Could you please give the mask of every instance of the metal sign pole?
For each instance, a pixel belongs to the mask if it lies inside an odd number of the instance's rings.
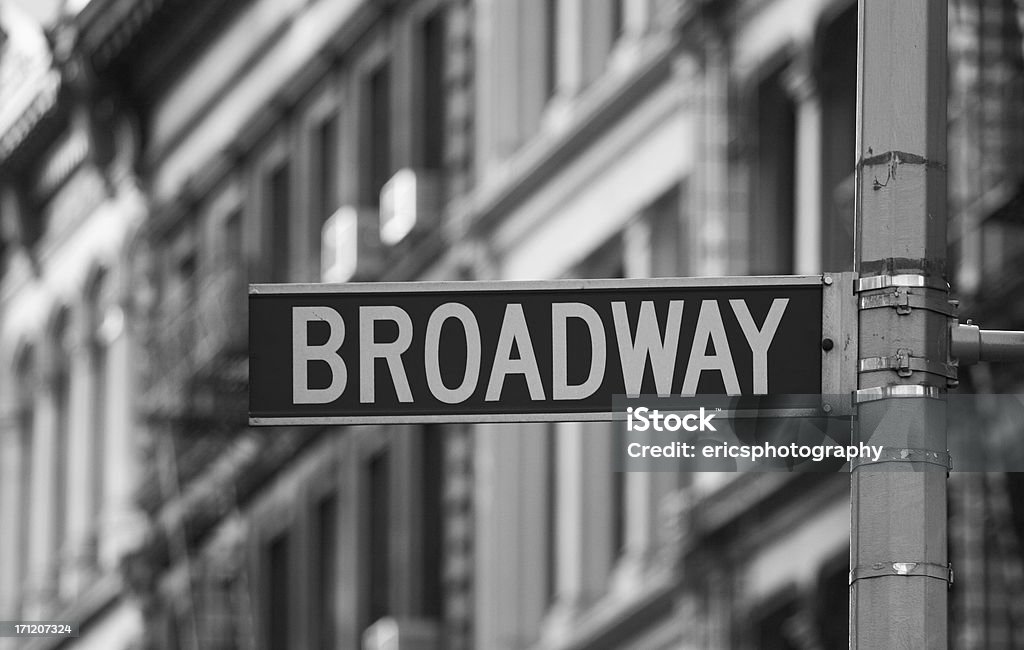
[[[946,280],[946,57],[947,3],[943,0],[863,0],[859,1],[857,177],[857,269],[859,276],[854,287],[859,303],[859,390],[855,393],[860,441],[886,445],[886,452],[877,464],[859,463],[852,471],[850,648],[947,648],[947,591],[952,577],[947,558],[947,468],[945,403],[940,399],[956,371],[949,362],[949,311]]]

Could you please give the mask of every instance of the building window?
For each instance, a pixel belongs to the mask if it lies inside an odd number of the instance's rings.
[[[650,236],[648,244],[650,251],[650,267],[647,274],[653,277],[676,277],[684,274],[683,268],[684,250],[682,242],[681,213],[681,200],[683,188],[676,185],[649,205],[644,211],[644,216],[648,223]]]
[[[544,71],[544,95],[546,99],[551,99],[557,93],[558,79],[558,39],[557,35],[559,27],[558,12],[559,0],[545,0],[544,31]]]
[[[315,647],[326,650],[335,648],[337,631],[335,620],[337,610],[338,558],[338,498],[333,492],[321,497],[316,506],[314,515],[316,548],[313,554],[315,565],[312,572],[315,587],[312,600],[316,643]]]
[[[849,640],[849,553],[847,552],[824,567],[820,575],[817,593],[815,598],[817,625],[822,648],[847,647]]]
[[[270,539],[265,548],[266,558],[266,583],[265,601],[266,605],[267,647],[273,650],[283,649],[291,647],[290,622],[291,611],[290,605],[291,601],[289,591],[291,572],[289,562],[289,538],[287,530]]]
[[[236,209],[225,218],[223,226],[223,244],[222,249],[223,253],[222,262],[224,269],[238,269],[243,267],[244,259],[242,216],[241,210]]]
[[[17,571],[16,591],[19,595],[21,606],[20,611],[24,613],[24,607],[28,575],[31,521],[35,518],[32,495],[33,459],[35,447],[34,441],[35,415],[35,388],[37,384],[36,369],[34,355],[31,349],[23,351],[16,365],[17,387],[17,423],[19,435],[19,494],[18,507],[19,519],[22,523],[17,529],[16,551]]]
[[[603,244],[589,254],[573,271],[571,277],[584,279],[599,278],[624,278],[626,273],[625,268],[626,261],[623,234],[620,232],[610,238]]]
[[[318,232],[323,224],[338,206],[339,176],[339,121],[337,115],[330,115],[322,120],[316,128],[314,144],[312,151],[314,157],[312,168],[315,181],[312,196],[316,197],[314,203],[315,212],[313,221]]]
[[[549,423],[546,432],[545,467],[545,484],[549,496],[545,503],[545,520],[544,525],[545,545],[544,554],[545,569],[544,573],[545,599],[548,607],[554,604],[558,594],[558,579],[557,575],[559,538],[558,533],[559,492],[557,480],[558,452],[558,426],[554,423]]]
[[[367,470],[367,498],[366,509],[369,522],[368,535],[369,574],[368,579],[368,618],[362,627],[364,628],[388,614],[390,610],[390,556],[391,552],[390,535],[391,508],[390,491],[391,472],[389,451],[384,449],[374,454],[368,461]]]
[[[611,4],[611,33],[613,43],[619,39],[624,33],[624,3],[628,0],[610,0]]]
[[[167,315],[167,322],[171,324],[166,330],[171,340],[173,355],[167,360],[172,364],[182,364],[191,358],[196,338],[196,302],[198,295],[197,261],[194,250],[187,246],[182,246],[180,250],[171,255],[171,267],[172,273],[168,299],[166,303]]]
[[[599,78],[606,69],[613,46],[617,38],[619,27],[615,24],[617,19],[621,22],[621,16],[617,15],[619,0],[592,0],[580,3],[582,14],[583,24],[575,28],[583,31],[579,37],[582,45],[581,90]]]
[[[763,650],[796,650],[802,646],[797,645],[794,633],[794,622],[798,620],[799,608],[795,598],[774,598],[771,607],[766,609],[758,618],[757,625],[757,647]]]
[[[236,574],[211,567],[205,591],[202,595],[203,621],[202,637],[209,647],[219,650],[237,650],[241,647],[239,639],[239,620],[242,615],[242,603],[238,602],[236,596],[240,588],[240,581]]]
[[[627,519],[627,506],[626,473],[622,471],[611,471],[611,478],[612,482],[610,523],[611,531],[611,556],[609,566],[614,566],[616,561],[625,551],[626,543]],[[621,427],[606,425],[609,429],[608,436],[612,445],[611,451],[612,457],[626,447],[626,431]]]
[[[224,313],[224,323],[229,330],[225,333],[227,340],[234,342],[235,350],[244,349],[248,331],[245,322],[247,306],[247,286],[248,276],[247,261],[244,250],[243,216],[241,209],[235,209],[228,214],[222,224],[222,239],[219,258],[218,281],[222,285],[213,295],[218,304],[209,306]]]
[[[315,118],[308,131],[308,174],[305,183],[308,199],[306,203],[306,216],[308,225],[304,239],[309,252],[308,256],[308,264],[303,264],[303,275],[311,273],[315,279],[320,277],[324,226],[328,219],[338,208],[340,203],[341,168],[340,157],[340,116],[332,112]]]
[[[280,162],[267,176],[267,207],[270,212],[269,218],[270,226],[270,239],[268,243],[270,265],[269,276],[270,282],[287,282],[289,278],[290,244],[290,206],[291,200],[290,175],[290,165],[286,162]]]
[[[423,570],[422,616],[439,619],[443,616],[442,566],[444,530],[443,526],[444,440],[445,433],[441,428],[434,426],[425,426],[422,430],[422,488],[421,492],[422,552],[421,559]]]
[[[62,547],[67,535],[68,457],[68,449],[72,421],[71,406],[71,375],[70,360],[72,353],[71,329],[69,316],[66,310],[62,310],[55,321],[54,336],[56,356],[52,370],[52,390],[54,414],[53,459],[53,476],[54,504],[52,515],[52,525],[51,557],[55,562],[55,566],[59,567],[62,561]]]
[[[444,165],[444,144],[446,129],[445,100],[446,94],[444,81],[445,23],[443,10],[436,10],[422,22],[421,35],[420,75],[422,86],[422,104],[420,129],[422,153],[422,166],[427,169],[441,170]]]
[[[182,640],[183,635],[181,628],[182,627],[178,614],[172,605],[166,615],[164,622],[164,636],[165,647],[169,650],[178,650],[184,647]]]
[[[824,195],[822,200],[823,268],[833,272],[853,270],[854,228],[854,161],[856,154],[856,81],[857,13],[854,5],[824,28],[818,38],[829,46],[822,49],[820,82],[822,107],[822,139],[823,153],[822,184]]]
[[[366,204],[375,206],[379,204],[380,190],[392,175],[391,100],[391,74],[390,65],[386,62],[379,65],[366,79],[363,122],[363,200]]]
[[[751,274],[786,274],[794,272],[794,237],[796,141],[796,121],[795,106],[783,83],[783,69],[779,69],[762,80],[755,89],[756,135],[756,151],[750,209],[751,243]]]
[[[93,562],[99,555],[98,541],[106,478],[107,431],[109,423],[108,404],[108,337],[112,334],[106,330],[112,325],[105,320],[112,307],[109,292],[110,281],[101,274],[94,282],[89,297],[90,308],[89,367],[89,384],[91,389],[90,446],[89,521],[93,523],[93,543],[90,549]]]

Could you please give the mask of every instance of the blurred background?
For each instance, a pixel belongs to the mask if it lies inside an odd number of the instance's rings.
[[[814,650],[848,646],[849,476],[842,475],[614,473],[609,426],[594,423],[247,428],[247,283],[466,280],[773,274],[852,270],[857,18],[848,0],[0,0],[0,620],[72,620],[82,627],[78,639],[0,640],[0,648],[519,650],[606,648],[748,648]],[[949,0],[949,158],[950,278],[963,312],[991,328],[1024,329],[1024,1]],[[1015,474],[954,474],[950,477],[951,645],[958,648],[1024,648],[1024,481]],[[961,384],[970,390],[1020,392],[1024,374],[1012,367],[976,366]],[[1021,422],[1002,422],[999,435],[1019,440]]]

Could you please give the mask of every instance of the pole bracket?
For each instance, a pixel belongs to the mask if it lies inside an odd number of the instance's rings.
[[[861,296],[859,300],[859,306],[861,310],[884,308],[894,308],[899,315],[909,315],[913,309],[923,309],[951,317],[956,314],[949,303],[944,290],[940,291],[931,287],[918,288],[915,292],[912,287],[902,286],[896,286],[893,291]]]
[[[910,398],[925,398],[942,399],[942,394],[938,386],[909,384],[898,384],[857,390],[852,393],[853,404],[858,404],[887,399]]]
[[[919,561],[887,561],[885,562],[876,562],[870,565],[860,565],[851,570],[849,576],[849,583],[851,587],[856,581],[866,579],[895,576],[916,577],[926,577],[940,580],[946,583],[949,589],[954,585],[954,574],[951,564],[942,565],[935,563]]]
[[[889,463],[924,463],[937,466],[943,469],[948,473],[952,471],[952,458],[948,451],[943,452],[925,449],[889,447],[883,447],[882,451],[877,460],[864,460],[860,458],[854,458],[850,460],[851,472],[859,467]]]
[[[937,375],[949,379],[957,380],[958,375],[957,366],[947,363],[932,361],[922,357],[913,356],[912,350],[900,348],[894,356],[862,358],[859,362],[859,373],[887,370],[895,370],[900,377],[910,377],[913,372],[923,372]]]
[[[854,292],[859,293],[893,287],[920,288],[928,288],[948,292],[949,288],[948,283],[941,280],[937,281],[931,277],[919,274],[906,274],[888,275],[884,274],[866,276],[858,278],[854,281]]]

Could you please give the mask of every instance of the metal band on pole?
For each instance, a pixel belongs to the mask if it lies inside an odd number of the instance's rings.
[[[852,569],[849,576],[849,583],[851,587],[856,581],[877,578],[898,576],[915,577],[925,577],[940,580],[950,588],[954,582],[954,574],[951,565],[943,565],[927,562],[916,562],[894,561],[892,562],[879,562],[866,566],[859,566]]]
[[[851,472],[861,467],[891,463],[922,463],[938,466],[948,473],[952,468],[952,460],[948,452],[938,452],[931,450],[908,448],[884,448],[877,460],[866,460],[859,458],[851,459]]]

